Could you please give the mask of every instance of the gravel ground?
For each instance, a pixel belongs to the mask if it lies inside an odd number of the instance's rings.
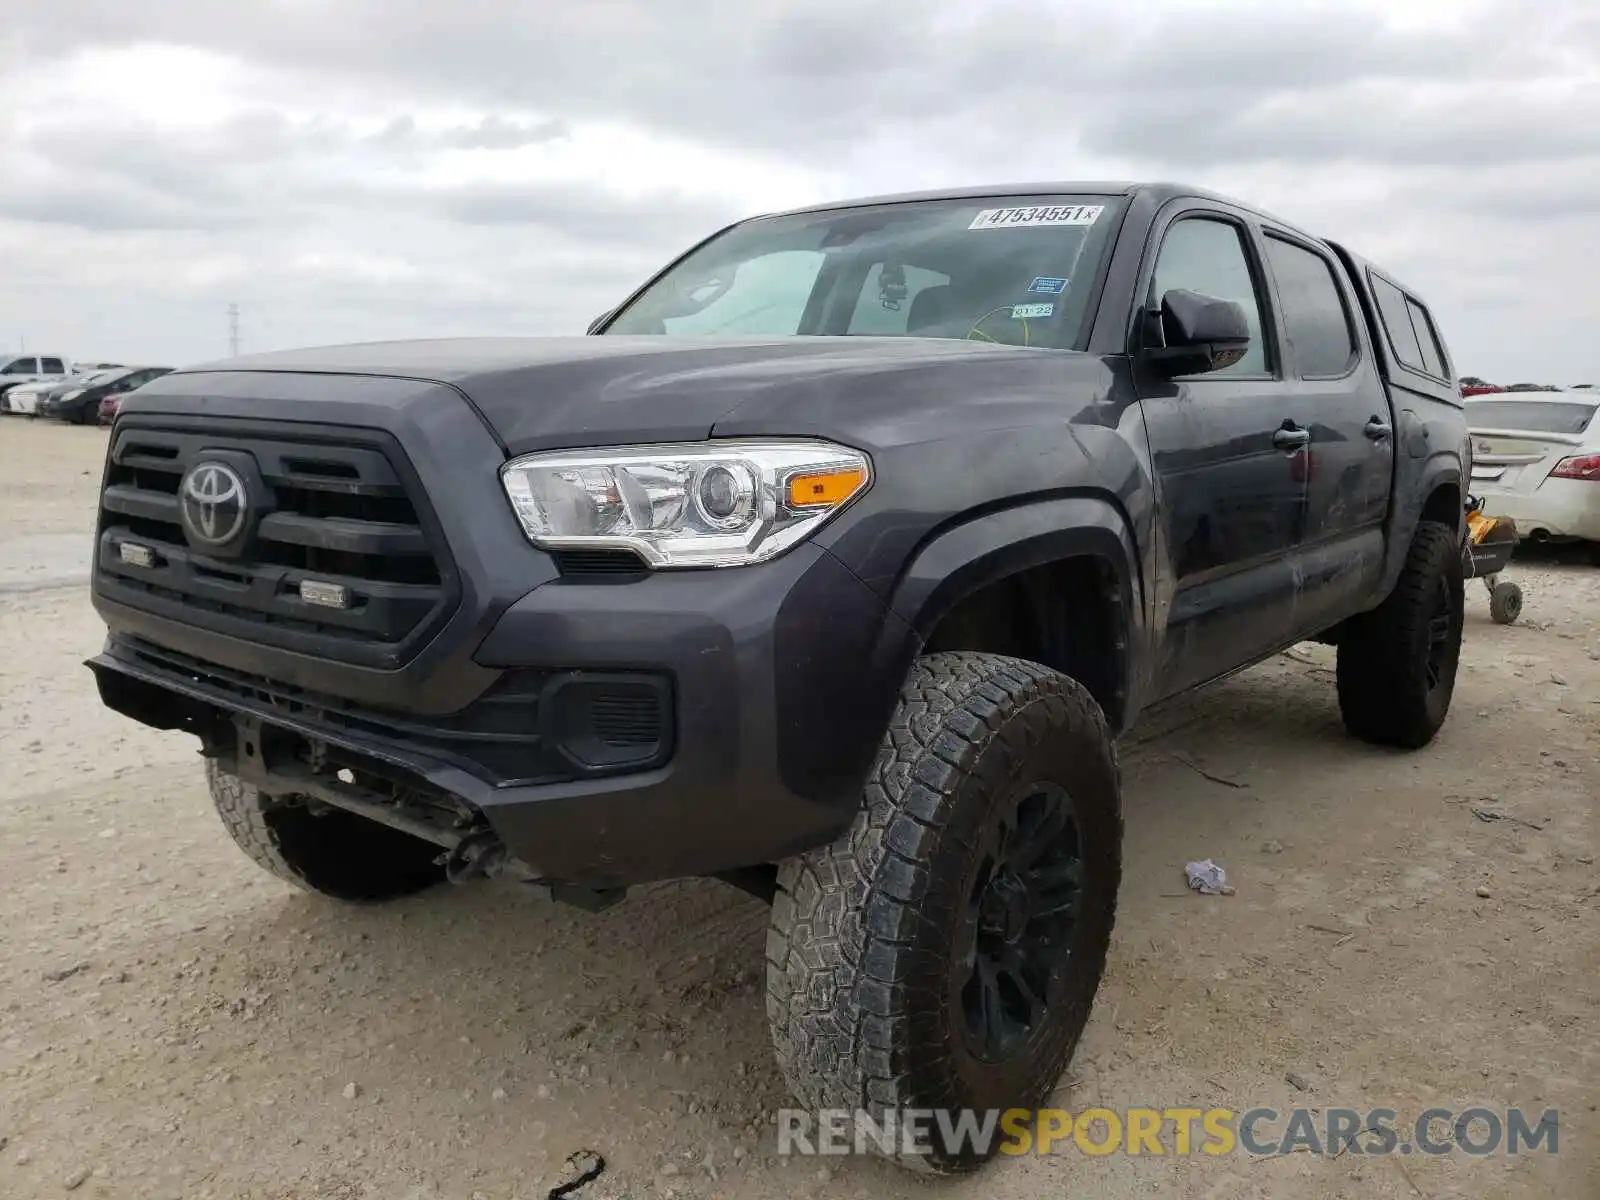
[[[298,893],[257,870],[230,844],[211,808],[191,741],[141,728],[101,709],[82,661],[102,640],[82,579],[104,432],[9,419],[0,423],[6,526],[0,538],[0,1033],[0,1196],[543,1199],[567,1154],[588,1147],[606,1156],[607,1172],[576,1196],[777,1197],[1213,1197],[1588,1198],[1600,1197],[1600,874],[1595,797],[1600,794],[1600,568],[1548,556],[1512,568],[1527,593],[1522,624],[1491,625],[1482,586],[1470,585],[1466,652],[1452,718],[1434,746],[1412,756],[1379,752],[1342,735],[1327,648],[1307,645],[1150,717],[1124,748],[1129,843],[1117,938],[1089,1031],[1059,1096],[1062,1105],[1389,1106],[1408,1118],[1430,1106],[1559,1109],[1559,1153],[1485,1157],[1087,1157],[1077,1152],[1001,1161],[978,1179],[932,1187],[874,1160],[778,1160],[770,1120],[785,1099],[768,1044],[760,998],[765,908],[725,886],[696,882],[652,887],[598,916],[543,905],[496,886],[446,890],[387,907],[343,907]],[[1208,856],[1227,866],[1237,894],[1220,898],[1184,892],[1182,863]]]

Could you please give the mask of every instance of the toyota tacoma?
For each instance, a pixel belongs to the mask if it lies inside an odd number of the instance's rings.
[[[196,735],[221,821],[246,855],[292,884],[345,901],[374,902],[486,874],[594,908],[649,880],[713,876],[771,901],[765,1001],[782,1074],[803,1104],[878,1112],[1036,1107],[1052,1092],[1082,1033],[1103,971],[1118,893],[1122,835],[1117,739],[1149,708],[1310,639],[1337,646],[1337,700],[1349,733],[1376,745],[1422,748],[1447,718],[1461,641],[1467,434],[1449,351],[1419,293],[1346,248],[1226,196],[1165,184],[1055,184],[876,197],[741,220],[686,251],[580,336],[355,345],[250,356],[173,372],[131,394],[112,427],[99,505],[93,598],[109,634],[92,666],[105,705],[147,725]],[[976,1168],[994,1148],[902,1145],[905,1164],[945,1174]]]

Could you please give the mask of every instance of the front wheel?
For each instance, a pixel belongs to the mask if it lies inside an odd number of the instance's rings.
[[[1458,667],[1464,615],[1464,568],[1457,532],[1442,522],[1422,521],[1394,589],[1378,607],[1354,619],[1338,645],[1336,678],[1340,708],[1347,729],[1357,737],[1378,744],[1415,750],[1431,742],[1448,714]]]
[[[979,1125],[1009,1109],[1041,1107],[1070,1060],[1088,1018],[1105,964],[1120,880],[1122,823],[1117,758],[1101,709],[1079,683],[1037,664],[995,655],[961,652],[926,655],[909,674],[852,828],[833,844],[781,864],[768,943],[767,1004],[778,1061],[795,1096],[814,1109],[864,1110],[882,1123],[910,1109],[936,1114],[920,1144],[897,1143],[889,1153],[905,1166],[942,1174],[973,1170],[997,1152],[1004,1133],[950,1145],[937,1135],[941,1127],[960,1129],[973,1109]]]
[[[442,851],[435,845],[345,810],[315,808],[300,797],[271,797],[209,760],[206,765],[208,786],[216,809],[233,840],[258,866],[296,887],[341,900],[373,903],[408,895],[444,881],[445,870],[437,861]]]

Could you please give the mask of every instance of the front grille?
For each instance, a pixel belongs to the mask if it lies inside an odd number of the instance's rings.
[[[98,559],[101,592],[134,607],[236,637],[312,654],[382,667],[400,666],[447,617],[457,597],[453,568],[398,447],[380,433],[343,434],[334,439],[322,431],[275,424],[269,434],[257,434],[235,422],[165,427],[124,423],[116,432],[101,500]],[[235,549],[205,553],[188,543],[182,522],[179,484],[192,464],[214,458],[233,464],[251,480],[253,532]],[[341,608],[319,606],[301,598],[300,585],[305,580],[342,586],[349,602]],[[140,545],[139,561],[124,561],[122,543]]]
[[[176,677],[219,703],[246,702],[270,722],[272,713],[352,738],[396,745],[458,767],[496,786],[554,783],[647,769],[664,763],[672,750],[671,689],[664,676],[645,673],[609,674],[529,669],[507,672],[489,692],[453,715],[425,718],[362,706],[214,664],[136,639],[118,639],[117,655],[159,676]]]

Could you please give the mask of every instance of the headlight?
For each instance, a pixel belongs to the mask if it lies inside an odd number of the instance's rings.
[[[503,486],[529,539],[543,548],[628,548],[657,568],[738,566],[771,559],[805,539],[870,486],[871,463],[864,453],[819,440],[731,440],[700,443],[536,453],[519,458],[502,467]]]
[[[85,389],[80,387],[68,390],[59,398],[64,401],[70,401],[82,395]]]

